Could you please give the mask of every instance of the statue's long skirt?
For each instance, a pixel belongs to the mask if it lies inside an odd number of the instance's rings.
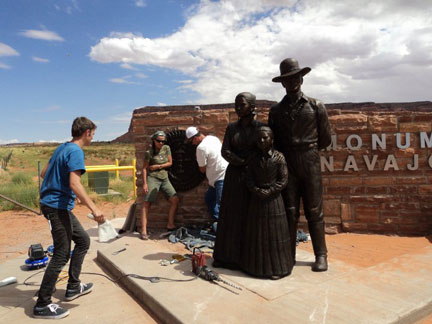
[[[246,272],[254,276],[260,277],[279,276],[285,276],[291,273],[293,266],[293,260],[290,245],[290,234],[283,201],[281,194],[263,200],[253,196],[250,202],[245,228],[242,252],[242,258],[241,269]]]
[[[240,167],[229,164],[226,171],[218,221],[215,245],[213,256],[214,260],[227,267],[231,268],[235,268],[239,266],[241,261],[242,244],[245,226],[245,218],[249,208],[250,194],[246,186],[245,181],[244,167]]]

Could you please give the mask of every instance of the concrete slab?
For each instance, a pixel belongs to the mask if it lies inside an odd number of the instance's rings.
[[[297,263],[291,276],[275,281],[251,278],[238,271],[223,269],[216,269],[223,279],[241,287],[241,291],[222,284],[213,284],[200,279],[194,279],[189,260],[167,266],[160,266],[160,259],[170,259],[177,251],[157,240],[143,241],[138,240],[136,235],[127,235],[99,249],[97,258],[101,265],[115,276],[127,274],[137,274],[147,278],[144,280],[126,277],[120,281],[139,301],[151,308],[161,322],[168,323],[335,323],[408,323],[416,312],[420,312],[432,304],[432,247],[425,248],[417,253],[403,256],[369,268],[362,268],[331,260],[329,272],[315,273],[309,269],[314,256],[305,251],[298,249]],[[155,276],[168,278],[157,283],[153,283],[148,280]],[[127,249],[116,256],[112,253],[123,248]]]
[[[95,286],[92,292],[71,302],[64,302],[66,283],[57,283],[57,290],[53,296],[53,301],[70,310],[70,315],[60,321],[64,323],[117,323],[121,324],[128,323],[158,323],[137,301],[121,288],[100,275],[107,275],[95,262],[97,251],[102,244],[95,241],[97,230],[93,229],[91,248],[84,262],[81,278],[84,282],[93,282]],[[18,283],[6,286],[0,288],[0,323],[46,323],[46,320],[36,319],[31,317],[36,298],[36,294],[43,275],[43,269],[28,271],[23,267],[26,256],[22,256],[0,264],[0,279],[13,276],[17,277]],[[23,281],[33,275],[27,282],[36,286],[25,286]]]

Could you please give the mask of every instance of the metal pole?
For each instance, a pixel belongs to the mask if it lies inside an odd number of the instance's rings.
[[[116,173],[116,180],[119,180],[119,171],[117,168]],[[115,159],[115,164],[118,168],[119,164],[119,160],[117,159]]]
[[[39,215],[41,215],[41,213],[40,212],[26,206],[12,199],[1,194],[0,193],[0,198],[2,198],[19,206],[30,211]]]
[[[136,180],[136,159],[133,159],[132,163],[133,165],[133,185],[134,195],[134,199],[138,198],[137,197],[137,193]]]
[[[38,187],[39,197],[40,197],[41,181],[41,161],[38,161]],[[39,213],[42,214],[41,209],[40,203],[39,205]]]

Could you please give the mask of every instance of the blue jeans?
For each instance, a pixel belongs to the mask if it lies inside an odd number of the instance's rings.
[[[68,289],[77,289],[80,285],[79,277],[84,259],[90,245],[90,239],[88,234],[84,229],[76,217],[71,211],[65,210],[61,210],[42,205],[41,208],[44,215],[50,222],[51,230],[54,246],[54,254],[46,269],[39,292],[36,306],[41,307],[46,306],[51,303],[51,296],[54,290],[56,282],[61,271],[68,261],[70,257],[71,245],[72,240],[75,244],[69,267]]]
[[[212,217],[217,220],[219,216],[220,203],[221,201],[223,186],[224,181],[223,180],[219,180],[214,183],[214,187],[210,186],[209,187],[205,195],[205,201],[209,212]]]

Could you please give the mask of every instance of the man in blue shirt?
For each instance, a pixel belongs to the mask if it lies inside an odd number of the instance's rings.
[[[60,272],[69,260],[72,240],[75,244],[69,267],[69,276],[65,299],[69,301],[92,291],[93,283],[82,284],[79,279],[84,258],[90,246],[90,238],[72,211],[76,197],[90,209],[96,221],[100,223],[104,222],[103,212],[97,208],[86,192],[81,182],[81,177],[85,170],[83,147],[90,144],[95,133],[96,125],[90,120],[85,117],[79,117],[74,120],[72,127],[72,141],[64,143],[57,148],[41,174],[44,179],[41,189],[40,199],[41,209],[44,216],[49,222],[54,245],[54,254],[45,272],[38,295],[38,299],[33,311],[33,316],[37,318],[58,319],[68,316],[70,311],[52,303],[51,298]]]

